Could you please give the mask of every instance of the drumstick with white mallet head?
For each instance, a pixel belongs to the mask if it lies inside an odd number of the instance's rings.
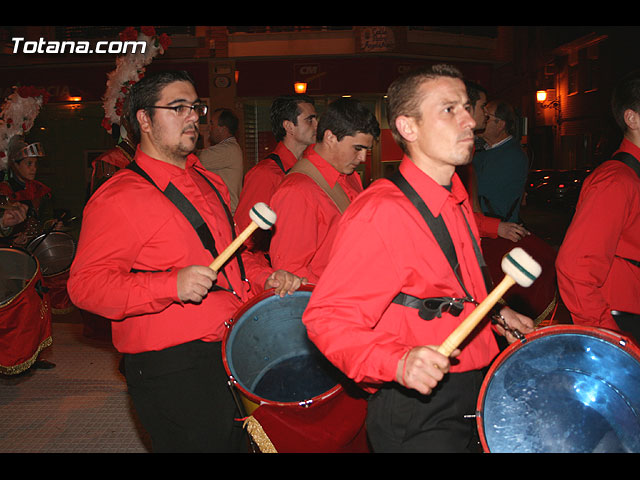
[[[518,247],[513,249],[503,257],[501,264],[505,277],[453,332],[449,336],[438,348],[438,352],[448,356],[459,346],[489,312],[509,288],[516,284],[526,288],[530,286],[539,276],[541,272],[541,266],[528,254],[522,248]]]
[[[276,220],[276,213],[268,207],[265,203],[259,202],[254,205],[250,211],[249,215],[252,221],[233,241],[213,262],[209,267],[213,270],[217,272],[222,266],[249,237],[257,228],[268,230],[273,226]]]

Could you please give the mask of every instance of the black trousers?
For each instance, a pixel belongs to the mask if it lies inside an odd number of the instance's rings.
[[[400,452],[429,453],[471,453],[480,451],[474,414],[483,379],[483,373],[479,371],[447,374],[434,391],[428,396],[394,383],[387,385],[370,398],[368,405],[367,430],[373,451],[377,453],[396,453]]]
[[[124,355],[125,375],[129,391],[141,423],[151,437],[153,452],[248,452],[247,441],[240,421],[235,420],[240,416],[227,383],[227,376],[222,362],[221,343],[194,341],[164,350]]]

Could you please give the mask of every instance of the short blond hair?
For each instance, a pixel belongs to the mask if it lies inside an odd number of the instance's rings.
[[[433,80],[442,77],[457,78],[463,80],[462,73],[455,66],[444,64],[438,64],[430,67],[419,68],[408,72],[394,80],[389,87],[387,93],[387,114],[389,126],[396,143],[400,146],[404,153],[408,153],[406,143],[398,131],[395,124],[396,120],[399,116],[408,116],[420,120],[420,105],[421,97],[419,93],[419,88],[425,80]]]

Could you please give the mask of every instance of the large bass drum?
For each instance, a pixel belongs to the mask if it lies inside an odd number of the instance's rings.
[[[37,258],[22,250],[9,248],[0,248],[0,373],[7,375],[18,374],[32,366],[40,351],[52,344],[51,329],[51,308],[48,294],[43,286],[42,276]]]
[[[499,355],[489,370],[482,387],[477,406],[476,419],[480,438],[484,452],[503,453],[603,453],[640,452],[640,350],[628,339],[605,330],[582,326],[556,325],[537,330],[520,342],[513,343]]]
[[[270,290],[246,303],[235,315],[226,333],[223,345],[223,361],[235,395],[248,417],[247,430],[261,452],[368,452],[365,429],[366,401],[363,394],[347,391],[348,382],[335,367],[331,365],[309,340],[301,318],[311,295],[312,288],[304,286],[293,294],[280,298]]]
[[[69,275],[70,267],[75,256],[76,244],[72,236],[64,232],[54,231],[35,237],[27,246],[27,250],[38,258],[41,268],[44,284],[49,290],[51,300],[52,312],[56,314],[63,314],[72,311],[74,307],[68,295],[66,287]]]

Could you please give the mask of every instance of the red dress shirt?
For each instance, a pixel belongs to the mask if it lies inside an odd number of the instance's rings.
[[[71,268],[68,289],[72,301],[78,307],[112,320],[113,343],[120,352],[131,353],[162,349],[194,340],[219,341],[224,337],[225,323],[251,295],[246,282],[242,282],[237,261],[232,258],[224,269],[237,295],[224,291],[211,291],[200,304],[182,303],[177,296],[177,274],[181,268],[191,265],[211,265],[213,255],[204,248],[195,230],[179,210],[155,187],[130,169],[122,169],[96,191],[85,207],[77,252]],[[197,209],[211,230],[218,252],[222,252],[232,241],[231,227],[222,206],[215,193],[196,171],[203,173],[218,189],[228,204],[229,195],[222,178],[205,170],[195,155],[189,155],[185,170],[154,159],[138,150],[134,160],[150,175],[159,188],[164,189],[170,182],[182,192]],[[246,273],[257,292],[272,271],[261,258],[244,253],[243,257]],[[220,271],[216,284],[226,288],[230,286]]]
[[[239,232],[243,231],[251,222],[249,215],[250,210],[256,203],[261,202],[271,206],[271,199],[273,194],[284,178],[285,174],[272,158],[265,158],[259,162],[245,174],[243,187],[234,216],[238,231]],[[291,151],[281,142],[276,145],[276,147],[273,152],[280,157],[285,170],[289,170],[298,160]],[[254,239],[250,237],[245,243],[249,249],[253,249],[255,245]]]
[[[632,313],[640,313],[640,269],[622,258],[640,260],[640,179],[631,168],[616,160],[608,160],[594,170],[584,182],[574,216],[559,251],[556,262],[558,285],[563,301],[571,313],[574,323],[620,331],[610,312],[616,310]],[[625,138],[618,151],[630,153],[640,160],[640,148]]]
[[[421,298],[445,296],[464,297],[463,292],[436,240],[419,212],[400,190],[388,180],[382,179],[375,182],[356,198],[342,216],[335,239],[330,261],[315,289],[303,317],[310,338],[329,360],[368,391],[374,391],[381,383],[395,381],[397,363],[406,351],[418,345],[439,345],[475,307],[468,302],[459,318],[447,314],[429,321],[419,318],[418,310],[391,303],[399,291]],[[427,176],[405,156],[399,170],[422,198],[435,216],[441,213],[450,232],[461,266],[462,279],[471,294],[479,302],[486,296],[486,288],[462,212],[466,217],[478,242],[478,233],[466,191],[456,174],[453,178],[451,193]],[[489,322],[480,325],[462,347],[461,355],[452,361],[451,372],[459,372],[486,367],[499,351]]]
[[[284,269],[299,276],[307,278],[310,283],[316,283],[329,260],[329,256],[338,222],[341,217],[341,212],[332,200],[313,179],[304,173],[291,172],[284,179],[272,197],[272,207],[277,214],[270,251],[271,263],[275,269]],[[364,190],[358,173],[346,175],[339,172],[311,148],[304,154],[318,170],[332,189],[338,182],[351,201]]]

